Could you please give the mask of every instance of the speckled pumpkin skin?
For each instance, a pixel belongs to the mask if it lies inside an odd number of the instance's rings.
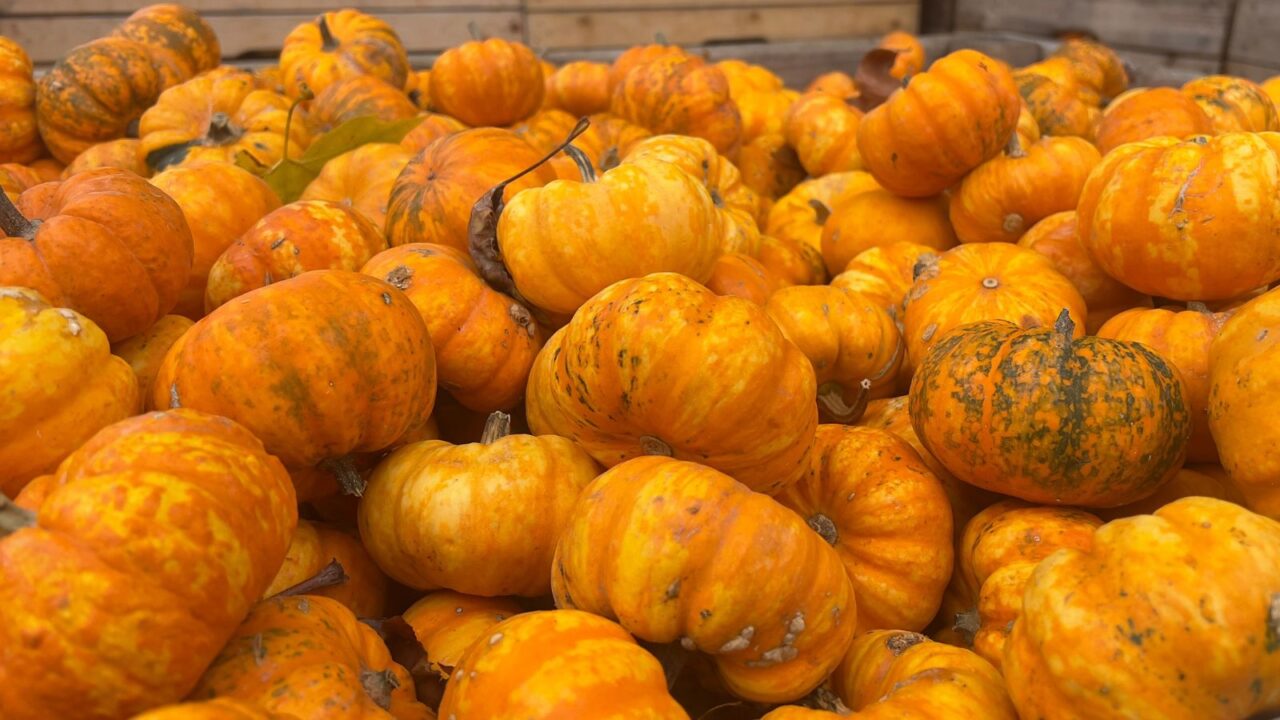
[[[395,121],[408,119],[418,114],[418,109],[402,89],[372,75],[358,75],[336,81],[309,103],[306,121],[312,132],[318,135],[336,128],[348,121],[361,117],[375,117],[384,121]]]
[[[1074,85],[1060,83],[1050,78],[1035,73],[1015,72],[1013,76],[1027,108],[1036,121],[1039,129],[1044,135],[1057,136],[1074,136],[1093,142],[1097,134],[1097,128],[1101,118],[1101,110],[1081,96]]]
[[[892,628],[923,630],[935,615],[952,573],[953,549],[951,508],[942,485],[905,441],[885,430],[837,425],[819,425],[807,475],[778,496],[778,501],[798,514],[839,552],[858,598],[857,631]]]
[[[1025,591],[1023,612],[1006,647],[1003,669],[1011,695],[1022,717],[1061,718],[1161,717],[1176,720],[1269,716],[1280,703],[1280,524],[1230,503],[1208,498],[1185,498],[1150,514],[1108,523],[1095,533],[1092,551],[1060,551],[1038,565]]]
[[[219,40],[213,28],[191,8],[176,4],[153,4],[137,10],[113,30],[112,35],[136,41],[146,46],[165,88],[171,87],[217,67],[221,60],[221,48]]]
[[[117,720],[184,697],[266,587],[279,565],[296,521],[296,500],[285,470],[246,429],[228,420],[187,410],[137,416],[104,428],[60,465],[36,514],[36,524],[0,538],[0,583],[6,590],[0,602],[0,711],[8,720]]]
[[[838,554],[799,517],[778,503],[705,466],[658,457],[634,458],[602,475],[586,489],[559,543],[552,575],[552,587],[558,607],[576,608],[613,618],[639,638],[653,642],[676,642],[712,655],[722,678],[735,694],[758,701],[781,702],[797,699],[812,690],[838,663],[853,636],[856,619],[854,592]]]
[[[1144,345],[1090,337],[1072,339],[1072,323],[1063,315],[1055,327],[1024,330],[1005,320],[977,322],[946,335],[924,356],[911,384],[910,407],[912,423],[924,445],[957,477],[980,487],[1038,503],[1107,507],[1129,503],[1152,493],[1181,467],[1191,429],[1190,407],[1180,378],[1169,363]]]
[[[327,87],[342,78],[363,74],[373,75],[397,87],[405,87],[411,69],[405,51],[396,32],[383,20],[352,8],[319,14],[314,20],[300,24],[284,39],[279,62],[286,94],[294,98],[301,97],[304,84],[315,95],[322,93]]]
[[[1118,98],[1106,108],[1099,122],[1095,142],[1103,156],[1123,144],[1165,136],[1185,138],[1214,132],[1212,121],[1200,106],[1188,96],[1172,88],[1154,88],[1134,91]]]
[[[0,38],[0,163],[28,163],[39,157],[45,149],[38,133],[35,109],[36,86],[33,77],[33,65],[25,51],[18,43],[8,38]]]
[[[170,349],[153,387],[151,407],[192,407],[230,417],[249,428],[290,467],[307,467],[354,452],[373,452],[389,446],[429,413],[435,394],[435,366],[429,336],[417,310],[407,298],[383,282],[354,272],[321,269],[269,286],[226,305],[197,323]]]
[[[105,334],[91,321],[70,309],[53,307],[36,291],[18,287],[0,287],[0,342],[5,349],[0,355],[0,387],[4,388],[3,410],[0,414],[0,492],[12,498],[37,475],[53,471],[58,463],[103,427],[128,417],[138,409],[139,387],[127,363],[112,355]]]
[[[492,627],[492,632],[471,646],[460,662],[454,679],[448,684],[440,709],[441,718],[486,718],[579,717],[597,720],[688,720],[688,715],[668,693],[662,666],[614,622],[577,610],[553,610],[521,614]]]
[[[263,594],[264,599],[271,597],[313,577],[335,559],[341,564],[347,580],[337,585],[318,589],[309,594],[331,598],[346,606],[359,618],[379,618],[385,616],[388,585],[387,578],[374,562],[354,532],[348,533],[326,524],[300,519],[279,571]]]
[[[1214,75],[1194,79],[1184,84],[1181,89],[1182,93],[1189,96],[1209,117],[1215,133],[1280,131],[1280,122],[1273,102],[1261,86],[1245,78],[1220,75]]]
[[[266,599],[257,605],[237,630],[191,694],[191,699],[233,698],[250,702],[264,710],[314,720],[434,720],[435,714],[414,698],[414,685],[407,671],[392,660],[380,636],[337,600],[313,595]],[[369,690],[377,687],[383,694]]]
[[[815,377],[809,360],[783,336],[761,307],[739,298],[717,296],[683,275],[661,273],[616,283],[593,298],[541,350],[530,376],[525,409],[534,433],[553,433],[574,439],[606,467],[649,452],[669,450],[675,458],[698,461],[730,475],[757,491],[772,493],[797,480],[804,472],[817,418]]]
[[[545,88],[543,71],[533,51],[523,43],[497,38],[469,41],[446,51],[433,63],[430,90],[433,107],[474,127],[511,125],[534,114],[542,104]]]
[[[295,720],[294,716],[265,711],[252,704],[229,698],[222,698],[208,701],[184,703],[166,706],[135,716],[134,720]]]

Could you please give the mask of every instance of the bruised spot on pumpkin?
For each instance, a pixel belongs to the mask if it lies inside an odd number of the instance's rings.
[[[253,635],[250,642],[251,648],[251,652],[255,665],[261,666],[265,659],[267,654],[262,633],[258,633]]]
[[[754,626],[747,626],[741,630],[739,634],[722,645],[717,652],[720,654],[726,654],[743,650],[748,649],[755,632]]]
[[[388,306],[392,304],[392,299],[390,294],[386,292],[381,293],[381,297],[384,303]]]
[[[390,669],[380,671],[362,670],[360,679],[362,687],[373,702],[384,710],[389,710],[391,706],[392,694],[400,685],[398,680]]]
[[[403,291],[407,289],[411,283],[413,275],[412,269],[404,265],[399,265],[388,272],[385,278],[386,282]]]
[[[665,592],[665,600],[669,601],[677,599],[680,593],[681,581],[682,580],[678,579],[670,584]]]
[[[1265,648],[1268,653],[1280,652],[1280,591],[1271,595],[1267,614],[1265,638]]]
[[[928,642],[928,638],[921,634],[913,632],[901,632],[893,635],[886,639],[885,644],[887,649],[896,657],[900,656],[909,648],[922,643]]]

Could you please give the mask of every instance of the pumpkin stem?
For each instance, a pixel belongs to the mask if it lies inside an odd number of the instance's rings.
[[[1212,312],[1205,303],[1198,301],[1190,301],[1186,303],[1188,311],[1191,311],[1206,314],[1211,314]]]
[[[1018,132],[1014,131],[1005,147],[1004,153],[1009,157],[1017,159],[1026,157],[1027,154],[1022,145]]]
[[[834,713],[843,716],[848,716],[852,714],[852,710],[846,706],[835,693],[828,688],[820,686],[807,696],[798,701],[797,704],[807,707]]]
[[[815,220],[818,225],[825,225],[832,212],[831,208],[824,203],[817,199],[810,199],[808,203],[811,208],[815,211]]]
[[[471,38],[476,41],[482,41],[487,39],[485,35],[481,30],[477,22],[473,20],[468,22],[467,28]]]
[[[234,124],[228,114],[223,112],[216,112],[211,117],[209,126],[206,132],[205,139],[203,144],[213,146],[221,146],[229,144],[239,139],[244,132]]]
[[[602,155],[600,165],[601,171],[607,171],[616,167],[621,163],[621,158],[617,146],[610,146]]]
[[[318,468],[333,475],[340,485],[344,494],[358,497],[362,496],[366,483],[356,467],[352,457],[348,455],[342,457],[326,459],[317,464]]]
[[[1075,323],[1071,317],[1068,309],[1063,308],[1055,322],[1054,327],[1055,332],[1068,342],[1074,337]]]
[[[980,616],[976,608],[969,608],[956,613],[953,622],[953,629],[959,632],[968,647],[972,647],[977,632],[981,627],[981,623]]]
[[[35,525],[35,513],[17,505],[4,494],[0,493],[0,538],[24,528]]]
[[[28,219],[19,211],[5,193],[0,193],[0,229],[7,237],[18,237],[30,241],[34,240],[39,224]]]
[[[487,445],[497,441],[510,435],[511,423],[511,416],[507,413],[500,411],[495,411],[489,415],[484,426],[479,443]]]
[[[863,414],[869,399],[872,381],[865,378],[859,382],[859,390],[857,396],[852,404],[847,404],[844,399],[844,388],[840,383],[834,382],[825,383],[818,389],[817,400],[820,408],[827,417],[840,424],[851,424],[857,421]]]
[[[338,44],[329,27],[325,16],[321,15],[316,21],[322,41],[322,50],[328,52],[337,49]]]
[[[594,168],[590,160],[583,151],[571,144],[564,147],[564,151],[573,161],[577,167],[584,183],[589,183],[596,182],[597,178]]]
[[[674,452],[670,445],[656,436],[644,435],[640,439],[641,451],[643,455],[652,456],[659,456],[674,457]]]
[[[832,519],[828,516],[819,512],[806,519],[806,524],[823,538],[830,545],[835,546],[839,540],[839,536],[838,529]]]
[[[360,678],[362,686],[369,698],[383,710],[390,710],[393,691],[400,687],[399,682],[391,668],[380,671],[368,670],[362,670]]]
[[[277,593],[273,597],[289,597],[310,594],[323,589],[343,584],[349,580],[341,563],[335,558],[314,575]]]
[[[289,146],[291,135],[291,131],[296,109],[303,102],[314,98],[314,95],[308,85],[304,82],[299,82],[299,97],[292,102],[287,114],[281,156],[282,161],[289,159]]]
[[[654,33],[655,43],[662,46],[666,46],[670,45],[670,44],[664,32],[659,31]]]

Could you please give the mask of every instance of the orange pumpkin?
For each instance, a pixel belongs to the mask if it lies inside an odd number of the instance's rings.
[[[145,161],[139,140],[131,138],[121,138],[93,145],[81,153],[64,168],[60,177],[65,179],[84,171],[104,167],[110,167],[127,170],[143,177],[150,177],[152,173]]]
[[[21,193],[34,186],[47,181],[35,170],[27,166],[14,163],[0,164],[0,187],[12,204],[16,202]]]
[[[1047,137],[1024,148],[1015,133],[1004,153],[978,167],[963,180],[951,198],[949,209],[951,223],[961,242],[1015,242],[1038,221],[1052,214],[1074,209],[1090,171],[1101,159],[1097,149],[1086,140],[1075,137]]]
[[[6,439],[0,445],[0,492],[12,498],[36,476],[54,471],[58,463],[97,431],[136,412],[138,405],[138,383],[126,362],[112,356],[105,334],[90,320],[70,309],[53,307],[36,291],[19,287],[0,287],[0,340],[6,350],[0,356],[0,383],[5,389],[5,411],[0,420],[0,435]]]
[[[0,163],[29,163],[44,153],[44,147],[38,133],[35,108],[36,86],[33,77],[32,62],[23,48],[16,42],[8,38],[0,37]]]
[[[194,323],[191,319],[176,314],[163,316],[153,326],[143,333],[134,336],[112,346],[111,353],[127,362],[136,376],[138,392],[137,410],[145,410],[146,398],[150,397],[152,383],[168,350]]]
[[[281,562],[296,520],[296,501],[285,470],[246,429],[226,419],[187,410],[134,416],[100,430],[59,466],[37,511],[14,511],[8,500],[0,497],[0,584],[6,589],[0,602],[0,709],[7,720],[47,720],[51,718],[124,718],[187,697],[203,672],[267,586]]]
[[[861,427],[819,425],[807,475],[778,496],[778,501],[798,514],[837,551],[849,575],[858,600],[857,631],[891,628],[924,629],[935,615],[953,570],[952,513],[943,487],[906,442],[888,431]]]
[[[583,174],[576,160],[568,153],[558,152],[559,148],[567,136],[576,131],[580,119],[561,110],[551,109],[542,109],[520,124],[510,127],[514,132],[542,154],[555,154],[547,163],[554,168],[557,178],[577,182],[583,180]],[[586,157],[593,169],[602,167],[602,156],[606,150],[603,136],[590,126],[575,138],[574,147]]]
[[[948,202],[944,197],[924,198],[902,197],[883,189],[873,189],[841,199],[824,225],[821,236],[821,249],[828,272],[832,275],[839,274],[859,254],[871,248],[905,239],[940,251],[954,247],[957,239],[948,216]]]
[[[1186,465],[1177,472],[1173,478],[1150,496],[1139,501],[1114,508],[1097,511],[1097,515],[1107,521],[1138,515],[1153,514],[1165,505],[1186,497],[1210,497],[1224,500],[1249,508],[1249,503],[1237,485],[1220,465],[1208,464]]]
[[[856,195],[880,187],[869,173],[856,171],[844,173],[837,173],[801,182],[774,204],[770,210],[763,230],[765,234],[782,240],[820,248],[823,228],[834,209]]]
[[[222,54],[219,39],[211,26],[191,8],[177,4],[153,4],[137,10],[112,31],[112,35],[136,41],[146,46],[165,89],[171,87],[219,66]]]
[[[860,417],[868,400],[893,395],[898,370],[904,355],[903,343],[897,327],[889,313],[868,299],[845,290],[827,286],[799,286],[779,290],[770,297],[765,307],[767,313],[782,332],[812,363],[816,380],[818,405],[824,419],[831,422],[852,423]]]
[[[448,679],[468,648],[477,641],[490,635],[491,628],[505,620],[522,612],[521,606],[510,598],[490,598],[467,595],[447,590],[439,590],[425,595],[403,612],[402,618],[412,629],[416,638],[426,653],[425,665],[443,681]]]
[[[173,167],[156,174],[150,182],[171,197],[181,209],[191,233],[193,244],[193,260],[185,286],[180,292],[172,312],[197,320],[204,316],[204,300],[209,271],[226,248],[264,216],[280,207],[279,197],[262,179],[239,167],[228,163],[205,163],[192,166]]]
[[[1110,275],[1140,292],[1178,300],[1220,300],[1236,297],[1280,278],[1280,133],[1231,133],[1182,141],[1170,137],[1129,144],[1108,154],[1095,168],[1084,187],[1077,210],[1078,232],[1091,257]]]
[[[356,536],[329,526],[303,519],[299,521],[281,567],[264,593],[264,598],[272,597],[314,577],[334,560],[340,564],[346,579],[338,584],[312,590],[308,593],[339,601],[359,617],[373,618],[384,616],[388,581]]]
[[[347,121],[362,117],[375,117],[384,121],[395,121],[408,119],[418,114],[418,109],[402,89],[372,75],[357,75],[337,80],[316,96],[309,104],[306,118],[308,127],[316,135],[333,130]]]
[[[132,720],[293,720],[293,716],[288,716],[262,710],[253,704],[229,698],[220,698],[203,702],[189,702],[163,706],[136,716]]]
[[[205,295],[205,312],[210,312],[233,299],[253,290],[314,270],[325,269],[356,271],[377,253],[387,248],[387,242],[378,229],[358,212],[342,204],[320,200],[304,200],[286,205],[267,214],[226,249],[210,269]]]
[[[1010,694],[1022,717],[1098,717],[1239,718],[1271,714],[1280,698],[1280,653],[1276,653],[1277,600],[1280,596],[1280,524],[1227,502],[1206,498],[1187,498],[1162,507],[1156,514],[1114,521],[1096,531],[1091,551],[1063,550],[1040,562],[1027,585],[1021,615],[1006,646],[1003,668]]]
[[[1121,145],[1163,136],[1186,138],[1214,132],[1212,120],[1192,98],[1172,88],[1155,88],[1135,91],[1118,98],[1107,107],[1099,122],[1096,137],[1097,147],[1104,156]]]
[[[713,266],[710,276],[704,285],[716,295],[738,297],[763,307],[773,293],[781,287],[780,278],[774,276],[766,266],[751,256],[740,253],[720,255]]]
[[[640,639],[660,643],[680,642],[684,648],[712,654],[720,676],[733,694],[766,703],[798,699],[816,687],[839,662],[853,635],[857,618],[853,589],[837,552],[793,513],[772,500],[703,465],[657,457],[636,458],[607,471],[587,487],[558,543],[551,583],[558,607],[585,610],[616,620]],[[663,562],[637,562],[637,554]]]
[[[1014,76],[1026,107],[1037,123],[1038,129],[1046,136],[1076,136],[1092,142],[1096,137],[1101,115],[1100,109],[1081,96],[1075,85],[1066,85],[1039,74],[1015,71]]]
[[[661,41],[657,43],[646,45],[635,45],[625,50],[615,58],[609,69],[609,82],[611,90],[615,89],[633,69],[658,59],[666,57],[690,57],[690,54],[678,45],[671,45]]]
[[[453,680],[448,683],[440,708],[441,718],[491,718],[578,717],[607,720],[642,717],[654,720],[689,720],[689,716],[668,693],[663,667],[655,658],[639,646],[623,628],[605,619],[577,610],[552,610],[521,614],[501,622],[470,647],[457,666]],[[539,682],[545,673],[554,673],[554,682]]]
[[[1280,433],[1274,421],[1277,411],[1277,389],[1280,385],[1280,347],[1277,320],[1280,316],[1280,291],[1272,290],[1239,308],[1222,329],[1210,350],[1209,425],[1224,467],[1253,510],[1268,517],[1280,518],[1280,459],[1272,450]]]
[[[917,37],[908,32],[900,31],[893,31],[883,36],[876,47],[893,50],[898,53],[892,66],[889,70],[889,74],[894,78],[905,79],[923,70],[926,58],[923,45]]]
[[[295,27],[284,40],[279,62],[286,94],[293,98],[303,98],[303,87],[318,96],[330,85],[342,78],[365,74],[373,75],[396,87],[404,87],[411,71],[404,48],[396,32],[383,20],[353,9],[345,9],[324,13]]]
[[[400,145],[387,143],[368,143],[329,160],[316,178],[309,183],[299,198],[303,201],[315,200],[332,202],[352,209],[369,221],[380,231],[385,227],[386,213],[392,185],[413,154]]]
[[[693,459],[729,474],[755,490],[773,493],[800,478],[806,467],[810,441],[817,421],[814,374],[808,359],[780,333],[762,308],[739,298],[716,296],[691,279],[669,272],[615,283],[584,304],[567,325],[550,338],[536,359],[529,381],[526,412],[531,429],[538,434],[555,433],[575,440],[606,467],[646,453]],[[723,359],[715,366],[702,361],[710,356]]]
[[[1012,322],[997,320],[973,323],[945,335],[923,356],[910,388],[911,421],[923,444],[958,478],[984,488],[1033,502],[1108,507],[1130,503],[1153,493],[1181,467],[1192,426],[1184,387],[1172,365],[1144,345],[1094,337],[1075,338],[1076,327],[1065,309],[1054,326],[1024,330]]]
[[[797,155],[781,134],[764,134],[744,144],[738,153],[737,164],[744,184],[761,197],[761,209],[757,213],[757,221],[763,225],[767,220],[769,209],[773,201],[787,193],[806,178],[807,174]]]
[[[1090,334],[1095,333],[1108,319],[1127,309],[1154,306],[1151,297],[1132,289],[1103,272],[1083,246],[1076,231],[1076,212],[1072,210],[1053,214],[1037,222],[1018,241],[1018,245],[1035,251],[1048,258],[1054,268],[1071,282],[1084,300],[1088,311],[1086,328]]]
[[[611,169],[620,163],[621,159],[627,155],[635,144],[651,136],[648,130],[622,118],[606,113],[590,116],[591,125],[581,138],[596,135],[601,148],[598,166],[602,171]]]
[[[656,133],[689,135],[709,141],[719,153],[733,159],[742,140],[742,118],[730,95],[728,81],[720,69],[692,56],[665,55],[631,69],[614,88],[609,112]]]
[[[1067,38],[1054,54],[1054,59],[1064,60],[1071,75],[1083,87],[1089,89],[1096,98],[1115,98],[1127,89],[1129,81],[1128,72],[1124,62],[1115,51],[1099,43],[1083,38]]]
[[[1280,74],[1269,78],[1261,83],[1262,88],[1272,100],[1274,104],[1280,101]]]
[[[36,119],[41,138],[53,156],[66,164],[94,144],[126,136],[128,129],[156,100],[163,88],[160,77],[152,63],[148,47],[128,39],[112,37],[98,39],[74,48],[36,82]]]
[[[762,136],[782,134],[789,111],[799,98],[799,93],[782,87],[779,78],[777,86],[766,89],[751,88],[741,89],[735,85],[734,75],[727,73],[730,83],[730,94],[734,102],[738,107],[743,126],[741,143],[744,145]],[[716,65],[723,69],[729,63],[738,61],[722,61]],[[749,66],[750,68],[769,73],[758,66]]]
[[[543,70],[533,51],[522,43],[498,38],[470,41],[446,51],[433,63],[430,90],[431,102],[433,107],[472,126],[504,126],[518,122],[534,114],[542,104],[545,88]]]
[[[857,145],[858,128],[862,119],[862,112],[841,98],[818,91],[802,95],[790,109],[785,126],[785,136],[788,143],[794,148],[801,163],[810,176],[818,177],[832,173],[864,169],[864,164]]]
[[[831,71],[815,77],[805,88],[805,93],[820,92],[842,98],[855,98],[861,95],[855,80],[849,75],[842,71]]]
[[[609,80],[609,64],[587,61],[576,61],[564,64],[552,74],[547,87],[547,96],[545,100],[549,107],[566,111],[572,115],[580,117],[608,111],[611,100],[611,88]]]
[[[903,321],[908,353],[907,362],[911,368],[918,367],[929,349],[955,328],[970,323],[987,320],[1008,320],[1025,329],[1052,326],[1061,311],[1067,309],[1074,325],[1073,336],[1083,336],[1086,305],[1070,281],[1056,271],[1045,257],[1027,249],[1003,243],[980,243],[962,246],[925,260],[917,269],[912,288],[908,292]]]
[[[830,283],[834,287],[858,293],[886,311],[897,321],[904,319],[906,296],[914,282],[916,268],[923,259],[936,254],[936,249],[906,241],[899,241],[865,250],[854,257]]]
[[[913,76],[907,85],[865,116],[858,129],[858,147],[866,167],[881,185],[896,193],[912,197],[925,197],[937,194],[962,178],[965,174],[1003,150],[1014,131],[1021,103],[1016,84],[1005,65],[973,50],[958,50],[934,62],[927,71]]]
[[[400,145],[412,154],[420,152],[437,139],[460,132],[467,129],[465,125],[450,116],[437,113],[427,112],[422,115],[423,119],[401,139]]]
[[[1280,131],[1280,123],[1274,103],[1261,86],[1244,78],[1221,75],[1212,75],[1191,80],[1182,86],[1181,91],[1190,97],[1209,117],[1215,133]]]
[[[756,260],[764,267],[770,277],[782,286],[822,284],[826,279],[825,266],[820,251],[811,245],[781,240],[763,234]]]
[[[113,343],[144,331],[175,306],[192,262],[192,237],[179,206],[165,194],[134,173],[112,168],[101,168],[76,175],[64,181],[38,185],[23,193],[15,205],[0,197],[0,242],[0,283],[35,288],[54,305],[73,308],[95,322]]]

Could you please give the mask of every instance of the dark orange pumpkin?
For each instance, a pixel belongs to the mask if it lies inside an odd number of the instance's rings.
[[[871,248],[856,255],[831,282],[832,286],[858,293],[887,311],[896,320],[903,321],[907,294],[914,282],[917,265],[928,256],[936,255],[938,251],[927,246],[905,241],[901,241]]]
[[[465,125],[450,116],[431,112],[423,113],[423,120],[406,134],[400,142],[401,146],[413,154],[420,152],[437,139],[442,137],[460,132],[467,129]]]
[[[0,37],[0,163],[29,163],[44,153],[44,147],[38,132],[35,108],[36,88],[33,78],[32,62],[23,48],[16,42],[8,38]]]
[[[388,143],[368,143],[329,160],[316,178],[309,183],[299,199],[303,201],[314,200],[329,201],[352,209],[368,220],[381,232],[385,227],[386,213],[392,185],[414,154],[400,145]]]
[[[1014,76],[1027,109],[1035,119],[1042,134],[1052,136],[1071,136],[1080,137],[1091,142],[1095,139],[1101,116],[1100,109],[1081,97],[1074,85],[1065,85],[1039,74],[1015,71]]]
[[[1212,120],[1191,97],[1171,88],[1154,88],[1134,91],[1117,98],[1105,110],[1099,122],[1096,137],[1097,147],[1103,155],[1124,144],[1164,136],[1183,138],[1214,132]]]
[[[841,198],[822,228],[821,249],[829,275],[840,274],[854,257],[871,248],[905,240],[941,251],[954,247],[957,239],[948,215],[948,202],[945,197],[921,198],[902,197],[883,189],[873,189]]]
[[[847,99],[859,97],[860,93],[855,80],[849,74],[842,71],[831,71],[820,75],[813,79],[805,88],[805,92],[819,92]]]
[[[398,36],[387,22],[353,9],[343,9],[321,14],[312,21],[301,23],[284,39],[279,64],[286,94],[294,98],[304,97],[303,87],[316,96],[340,78],[364,74],[374,75],[395,87],[404,88],[411,71],[404,48]]]
[[[1245,78],[1220,75],[1214,75],[1194,79],[1184,84],[1181,89],[1182,93],[1188,95],[1209,117],[1215,132],[1259,132],[1280,130],[1280,122],[1273,102],[1261,86]]]
[[[745,143],[739,151],[737,164],[744,183],[762,198],[761,209],[757,214],[757,221],[762,225],[767,221],[768,211],[773,201],[789,192],[808,176],[798,156],[782,134],[765,134]]]
[[[154,4],[137,10],[113,30],[112,35],[136,41],[147,47],[164,88],[172,87],[218,66],[221,60],[221,48],[219,40],[213,29],[194,9],[178,4]]]
[[[678,134],[689,135],[708,140],[721,154],[734,158],[742,140],[742,120],[736,105],[731,98],[727,79],[720,69],[692,56],[667,55],[638,66],[627,73],[613,91],[610,112],[658,134]]]
[[[194,324],[192,320],[181,315],[165,315],[147,330],[112,346],[111,353],[127,362],[136,376],[139,395],[137,406],[138,411],[144,410],[155,377],[170,347]]]
[[[14,163],[0,164],[0,188],[9,199],[11,203],[16,203],[21,193],[32,187],[46,181],[38,172],[27,166]]]
[[[611,100],[611,88],[609,80],[609,64],[587,61],[576,61],[564,64],[551,76],[548,86],[548,96],[545,101],[552,108],[560,109],[579,117],[608,111]]]
[[[82,152],[64,168],[61,177],[65,179],[84,171],[104,167],[111,167],[130,171],[142,177],[150,177],[152,172],[146,163],[141,143],[138,139],[128,138],[122,138],[96,144]]]
[[[611,92],[619,86],[630,71],[640,66],[665,57],[690,57],[689,53],[679,46],[661,42],[653,44],[632,46],[618,55],[610,66],[609,71],[609,83]]]
[[[811,177],[818,177],[832,173],[863,169],[864,165],[858,149],[857,138],[858,130],[863,113],[843,99],[826,93],[814,92],[803,95],[791,106],[785,125],[785,136],[788,143],[796,152],[802,165]]]
[[[881,38],[877,47],[897,51],[897,55],[889,73],[894,78],[905,79],[923,70],[926,62],[926,57],[923,45],[918,38],[909,32],[901,31],[892,31]]]
[[[820,251],[811,245],[781,240],[763,234],[759,251],[756,258],[770,276],[782,286],[801,285],[816,285],[824,283],[826,279],[825,266]]]
[[[269,598],[315,577],[333,561],[338,562],[346,579],[338,584],[311,590],[309,594],[330,598],[343,604],[359,618],[378,618],[384,616],[388,587],[388,579],[374,562],[357,536],[330,526],[301,519],[292,537],[282,565],[262,597]]]
[[[750,256],[740,253],[723,254],[718,258],[712,268],[711,274],[705,284],[708,289],[718,295],[739,297],[760,306],[764,306],[771,295],[781,287],[779,280],[761,262]]]
[[[497,38],[470,41],[446,51],[433,63],[430,90],[432,107],[474,127],[511,125],[533,115],[541,106],[545,90],[543,70],[534,52],[523,43]]]
[[[311,131],[317,135],[331,130],[350,120],[361,117],[375,117],[386,122],[408,119],[418,114],[418,110],[402,89],[372,75],[358,75],[337,80],[317,96],[309,105],[306,120]]]
[[[834,210],[858,194],[881,188],[869,173],[854,171],[843,173],[837,173],[801,182],[771,206],[763,233],[785,241],[809,245],[820,250],[824,225]]]

